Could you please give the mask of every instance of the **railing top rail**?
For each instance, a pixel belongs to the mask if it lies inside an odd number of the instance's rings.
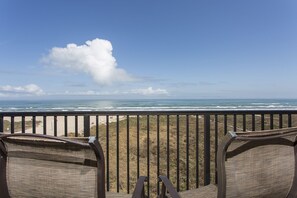
[[[144,110],[134,111],[128,111],[124,110],[120,111],[115,111],[112,110],[108,111],[31,111],[25,112],[27,111],[17,112],[0,112],[0,116],[81,116],[88,115],[92,116],[99,115],[151,115],[186,115],[205,114],[209,114],[213,115],[218,114],[218,115],[227,114],[238,114],[236,115],[245,114],[297,114],[297,110],[150,110],[142,111]]]

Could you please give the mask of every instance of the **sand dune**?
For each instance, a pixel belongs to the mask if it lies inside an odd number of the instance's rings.
[[[65,118],[62,116],[57,116],[57,135],[59,136],[63,136],[65,132]],[[46,133],[49,135],[54,135],[54,117],[49,115],[46,119]],[[43,118],[44,117],[38,116],[36,118],[36,133],[39,134],[43,134],[44,125]],[[67,119],[67,128],[68,128],[67,132],[70,133],[74,133],[75,131],[75,117],[73,116],[68,116]],[[78,133],[83,133],[84,127],[83,116],[78,116],[77,119],[78,123],[77,127]],[[104,124],[106,124],[106,116],[99,116],[98,119],[98,123],[99,125]],[[96,117],[94,116],[90,116],[90,127],[95,126],[96,124]],[[109,116],[109,123],[116,122],[116,116]],[[32,133],[32,124],[30,127],[26,127],[25,133]],[[21,117],[15,117],[13,122],[22,122]],[[32,117],[26,117],[25,121],[28,122],[32,121]],[[125,116],[119,116],[119,120],[121,120],[125,119]],[[11,121],[10,117],[5,117],[4,120]],[[21,132],[20,130],[15,132],[16,133]],[[9,128],[5,129],[9,131]]]

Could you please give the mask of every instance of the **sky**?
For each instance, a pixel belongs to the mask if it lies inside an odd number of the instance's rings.
[[[291,0],[180,0],[82,0],[0,0],[0,100],[47,99],[159,99],[252,98],[297,98],[297,0]]]

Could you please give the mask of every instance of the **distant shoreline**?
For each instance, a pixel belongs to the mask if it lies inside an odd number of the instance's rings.
[[[162,110],[166,111],[175,110],[177,111],[182,110],[297,110],[297,99],[196,99],[198,100],[190,99],[163,99],[119,100],[101,100],[103,99],[96,100],[90,99],[88,100],[50,100],[6,101],[0,100],[0,112],[51,112],[86,111],[149,111]]]

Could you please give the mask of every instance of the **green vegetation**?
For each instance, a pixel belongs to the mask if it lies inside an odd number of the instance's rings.
[[[127,119],[123,119],[117,123],[113,122],[108,125],[108,135],[107,132],[107,126],[104,124],[99,125],[99,140],[103,148],[105,155],[105,161],[109,160],[109,173],[110,191],[117,191],[117,170],[119,170],[119,187],[121,192],[127,192],[127,159],[129,159],[129,176],[130,181],[129,185],[130,193],[134,189],[137,179],[137,142],[139,142],[139,175],[148,175],[148,165],[147,146],[149,146],[149,159],[150,191],[152,196],[157,193],[157,151],[158,147],[157,143],[157,116],[149,116],[149,130],[147,126],[148,121],[146,116],[139,116],[139,140],[137,137],[137,116],[129,116],[129,126],[127,126]],[[179,122],[177,122],[177,115],[168,116],[169,120],[169,125],[167,122],[167,116],[161,115],[159,119],[159,174],[163,175],[167,175],[167,166],[169,166],[170,179],[175,187],[177,184],[177,162],[179,165],[179,180],[180,190],[186,190],[187,166],[189,169],[189,189],[196,188],[196,182],[201,186],[204,182],[204,115],[197,116],[191,115],[187,117],[183,115],[179,116]],[[210,130],[211,172],[211,183],[215,182],[215,129],[217,125],[218,143],[225,132],[234,130],[234,115],[228,115],[226,122],[224,116],[210,116]],[[243,131],[243,116],[237,114],[236,119],[236,131]],[[252,131],[252,115],[246,115],[246,131]],[[261,115],[255,115],[255,130],[260,130],[262,121]],[[264,115],[264,129],[270,129],[270,115]],[[273,120],[273,128],[279,128],[280,124],[280,120],[278,115],[274,115]],[[284,115],[281,123],[282,127],[288,127],[288,116]],[[14,121],[14,125],[15,131],[21,131],[22,123]],[[198,154],[198,162],[199,180],[196,181],[196,155]],[[4,119],[4,127],[5,131],[10,131],[10,122]],[[32,120],[25,121],[25,129],[32,129]],[[297,126],[297,115],[292,115],[292,126]],[[96,127],[91,127],[91,135],[96,136]],[[179,139],[179,160],[177,160],[177,139]],[[187,131],[188,129],[188,149],[189,163],[187,164]],[[169,150],[169,164],[167,164],[167,148]],[[108,137],[109,153],[107,158],[107,139]],[[67,132],[69,136],[74,136],[74,133]],[[117,140],[120,144],[117,153]],[[119,167],[117,167],[117,156],[118,154]],[[167,147],[167,137],[169,141],[169,147]],[[42,122],[36,121],[37,126]],[[196,138],[198,138],[198,146],[196,143]],[[128,148],[129,150],[129,158],[128,157]],[[189,123],[188,128],[187,127],[187,122]],[[79,133],[80,136],[84,134]]]
[[[120,191],[127,192],[127,144],[129,146],[130,192],[134,189],[137,178],[137,118],[129,116],[129,137],[127,134],[127,120],[119,121],[118,131],[119,143],[119,167],[117,167],[117,123],[110,123],[108,136],[109,144],[109,178],[111,191],[116,191],[117,181],[117,168],[119,168],[119,181]],[[187,135],[187,120],[186,116],[179,116],[179,125],[176,116],[169,116],[170,121],[169,124],[169,167],[170,179],[175,186],[177,182],[177,133],[179,130],[179,174],[180,190],[186,190],[186,175],[187,165],[186,161],[187,157],[186,149]],[[204,120],[202,115],[198,120],[198,135],[199,141],[198,146],[199,148],[197,152],[196,149],[196,116],[188,116],[189,128],[189,182],[189,189],[196,188],[196,152],[198,153],[199,185],[203,185],[204,179]],[[150,189],[151,193],[155,194],[157,189],[156,182],[157,184],[157,116],[149,116],[149,143]],[[148,135],[147,120],[147,116],[141,116],[139,120],[139,157],[140,175],[147,175],[147,141]],[[160,116],[159,121],[160,155],[160,170],[159,174],[167,175],[167,116]],[[211,181],[215,183],[215,116],[211,116]],[[107,161],[106,145],[107,135],[107,127],[103,124],[99,126],[99,140],[105,153],[105,160]],[[217,116],[218,138],[220,139],[224,134],[225,129],[224,120],[224,116]],[[236,131],[242,131],[243,127],[243,116],[236,115]],[[233,124],[234,118],[231,114],[227,119],[226,131],[233,131]],[[252,130],[252,115],[246,116],[246,131]],[[261,130],[261,115],[255,115],[255,130]],[[270,129],[270,120],[269,115],[265,115],[264,122],[264,129]],[[279,116],[273,116],[274,128],[278,128],[279,124]],[[283,116],[282,122],[283,128],[288,126],[287,116]],[[92,126],[91,135],[96,135],[96,128]],[[292,125],[297,125],[297,123],[293,121]],[[295,121],[296,117],[292,117],[292,120]]]
[[[15,121],[14,124],[14,130],[15,132],[23,130],[22,129],[22,121]],[[7,120],[4,120],[4,132],[10,132],[11,130],[11,122]],[[25,121],[25,130],[30,129],[33,127],[32,121]],[[42,122],[40,121],[36,121],[36,125],[38,125]]]

